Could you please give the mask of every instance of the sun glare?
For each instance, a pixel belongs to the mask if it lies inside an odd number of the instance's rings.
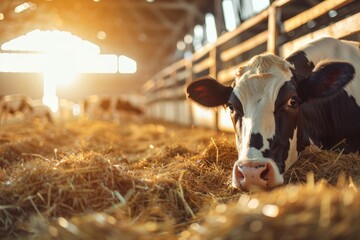
[[[123,55],[119,57],[111,54],[100,54],[100,47],[95,44],[85,40],[68,32],[58,31],[59,30],[47,31],[35,30],[3,44],[0,49],[6,52],[0,53],[0,72],[35,72],[44,74],[44,90],[43,103],[49,106],[55,113],[58,108],[58,98],[56,95],[56,86],[62,84],[70,84],[76,77],[80,73],[135,73],[137,69],[136,61]]]
[[[137,69],[137,62],[132,59],[126,56],[122,55],[120,56],[119,57],[119,72],[121,73],[125,73],[129,74],[136,73]]]
[[[71,52],[79,54],[90,54],[88,53],[100,54],[100,50],[99,46],[88,41],[82,39],[68,32],[60,31],[56,30],[42,31],[37,29],[3,44],[1,47],[2,50],[7,51],[18,51],[41,52],[45,53],[56,52]]]

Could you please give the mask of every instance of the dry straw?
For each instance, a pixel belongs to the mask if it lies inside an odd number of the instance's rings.
[[[230,188],[230,178],[232,166],[237,156],[232,134],[224,134],[203,129],[189,128],[166,124],[145,122],[129,122],[125,124],[100,121],[75,121],[64,124],[46,125],[35,123],[31,126],[9,125],[0,131],[0,165],[0,237],[5,239],[22,238],[51,239],[240,239],[285,239],[315,238],[336,239],[357,239],[359,230],[351,224],[360,221],[359,196],[357,185],[360,178],[360,158],[355,154],[345,155],[339,152],[326,152],[313,147],[307,149],[296,164],[285,176],[290,184],[267,192],[246,193]]]

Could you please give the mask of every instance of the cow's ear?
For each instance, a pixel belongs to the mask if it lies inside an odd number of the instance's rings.
[[[232,92],[233,88],[231,87],[225,86],[221,84],[217,81],[210,77],[206,77],[201,79],[200,79],[193,82],[187,87],[186,91],[189,98],[202,105],[208,107],[214,107],[226,104]]]
[[[325,98],[334,96],[342,90],[346,84],[350,82],[353,78],[355,74],[355,70],[353,66],[349,63],[343,62],[324,62],[319,64],[318,64],[314,70],[309,77],[303,80],[298,84],[297,91],[300,98],[303,102],[314,99]]]

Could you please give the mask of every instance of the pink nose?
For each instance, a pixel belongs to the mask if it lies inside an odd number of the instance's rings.
[[[246,161],[239,161],[235,163],[233,170],[233,186],[245,190],[251,190],[255,188],[259,188],[266,189],[273,187],[271,183],[273,183],[275,177],[274,170],[271,164],[262,161],[252,160]]]

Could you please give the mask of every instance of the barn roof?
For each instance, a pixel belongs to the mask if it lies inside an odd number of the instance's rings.
[[[176,42],[193,29],[194,25],[198,23],[203,23],[203,17],[206,12],[213,12],[214,1],[200,0],[83,0],[1,0],[0,5],[0,44],[1,44],[21,35],[37,29],[43,30],[56,29],[70,32],[99,45],[103,53],[125,54],[137,60],[145,75],[154,73],[169,63],[176,49]],[[25,10],[15,9],[25,3]]]
[[[219,35],[224,32],[224,17],[221,10],[222,0],[215,0],[211,1],[205,0],[0,0],[0,45],[10,40],[36,29],[45,30],[51,30],[55,29],[70,32],[101,47],[101,53],[108,53],[120,55],[126,55],[138,61],[138,75],[125,77],[129,80],[129,88],[140,85],[152,77],[167,66],[179,60],[179,56],[175,55],[178,41],[183,40],[185,35],[192,32],[196,24],[204,25],[205,13],[212,12],[215,16]],[[290,2],[282,12],[282,18],[287,19],[317,4],[324,0],[285,0],[281,2]],[[265,22],[254,27],[255,32],[248,32],[253,35],[268,27]],[[240,5],[248,0],[238,0]],[[127,86],[122,86],[124,90]]]

